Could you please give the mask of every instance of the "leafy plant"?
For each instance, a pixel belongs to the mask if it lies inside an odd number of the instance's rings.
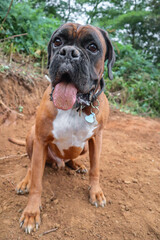
[[[23,33],[27,33],[27,36],[23,36],[12,39],[3,43],[5,49],[7,53],[11,42],[13,42],[15,51],[20,53],[24,52],[39,58],[39,55],[36,54],[37,50],[40,50],[41,54],[43,51],[46,55],[47,51],[47,44],[53,31],[61,24],[61,20],[52,16],[48,17],[43,13],[43,9],[38,8],[32,9],[27,2],[18,2],[13,4],[11,11],[4,24],[0,36],[1,39],[9,37],[14,35]],[[7,12],[7,6],[4,2],[0,4],[3,8],[0,12],[1,20],[4,16],[4,8]]]
[[[107,89],[106,93],[112,103],[121,109],[124,110],[139,114],[147,114],[151,116],[160,116],[160,83],[159,78],[160,72],[154,65],[151,61],[145,59],[143,55],[140,51],[133,49],[131,45],[123,45],[117,43],[118,48],[117,55],[117,59],[115,65],[113,69],[114,73],[114,78],[112,81],[107,79],[107,70],[105,67],[105,75],[104,75],[107,80]]]

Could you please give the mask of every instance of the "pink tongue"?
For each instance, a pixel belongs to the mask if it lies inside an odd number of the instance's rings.
[[[77,89],[76,88],[73,84],[64,82],[59,82],[55,87],[53,94],[53,100],[54,104],[58,109],[67,110],[71,109],[73,106],[76,100]]]

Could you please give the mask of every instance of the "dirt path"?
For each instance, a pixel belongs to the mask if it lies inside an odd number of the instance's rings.
[[[160,130],[160,121],[123,114],[112,110],[109,121],[104,133],[103,147],[101,157],[101,184],[107,199],[107,206],[104,208],[95,208],[88,203],[88,175],[81,175],[67,168],[65,170],[57,171],[46,165],[43,181],[43,188],[42,203],[43,207],[42,216],[42,224],[38,232],[33,232],[31,236],[27,236],[19,227],[18,221],[22,211],[26,205],[28,196],[17,196],[14,189],[17,183],[22,179],[26,172],[29,161],[28,157],[20,158],[21,154],[25,153],[25,148],[12,144],[7,140],[10,135],[21,139],[25,137],[28,130],[34,121],[34,113],[46,84],[36,85],[30,92],[23,86],[19,84],[11,77],[6,84],[4,77],[0,75],[2,86],[0,93],[3,101],[7,106],[12,107],[20,104],[24,106],[24,117],[9,118],[10,114],[3,107],[0,115],[1,119],[0,134],[0,157],[11,155],[16,155],[20,156],[0,160],[0,239],[5,240],[11,239],[18,240],[32,239],[79,240],[156,240],[160,239]],[[55,227],[56,231],[42,236],[42,233]],[[88,156],[85,156],[84,162],[89,169]]]

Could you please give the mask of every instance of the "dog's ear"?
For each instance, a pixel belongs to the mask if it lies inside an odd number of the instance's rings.
[[[113,46],[108,36],[108,33],[105,31],[99,28],[99,29],[101,32],[105,40],[106,44],[106,49],[107,49],[105,57],[105,62],[108,58],[107,68],[108,66],[108,73],[109,79],[113,80],[111,79],[113,79],[112,68],[114,64],[115,60],[115,54]]]

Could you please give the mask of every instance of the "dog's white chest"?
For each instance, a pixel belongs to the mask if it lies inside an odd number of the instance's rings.
[[[63,110],[58,110],[58,113],[56,117],[53,122],[53,129],[52,134],[53,132],[54,139],[53,143],[57,146],[62,155],[64,154],[63,151],[68,149],[73,146],[83,148],[87,139],[89,139],[93,134],[94,129],[97,127],[97,122],[96,120],[92,123],[87,122],[85,119],[86,114],[82,112],[81,116],[79,116],[79,113],[74,109],[73,109],[65,111]]]

